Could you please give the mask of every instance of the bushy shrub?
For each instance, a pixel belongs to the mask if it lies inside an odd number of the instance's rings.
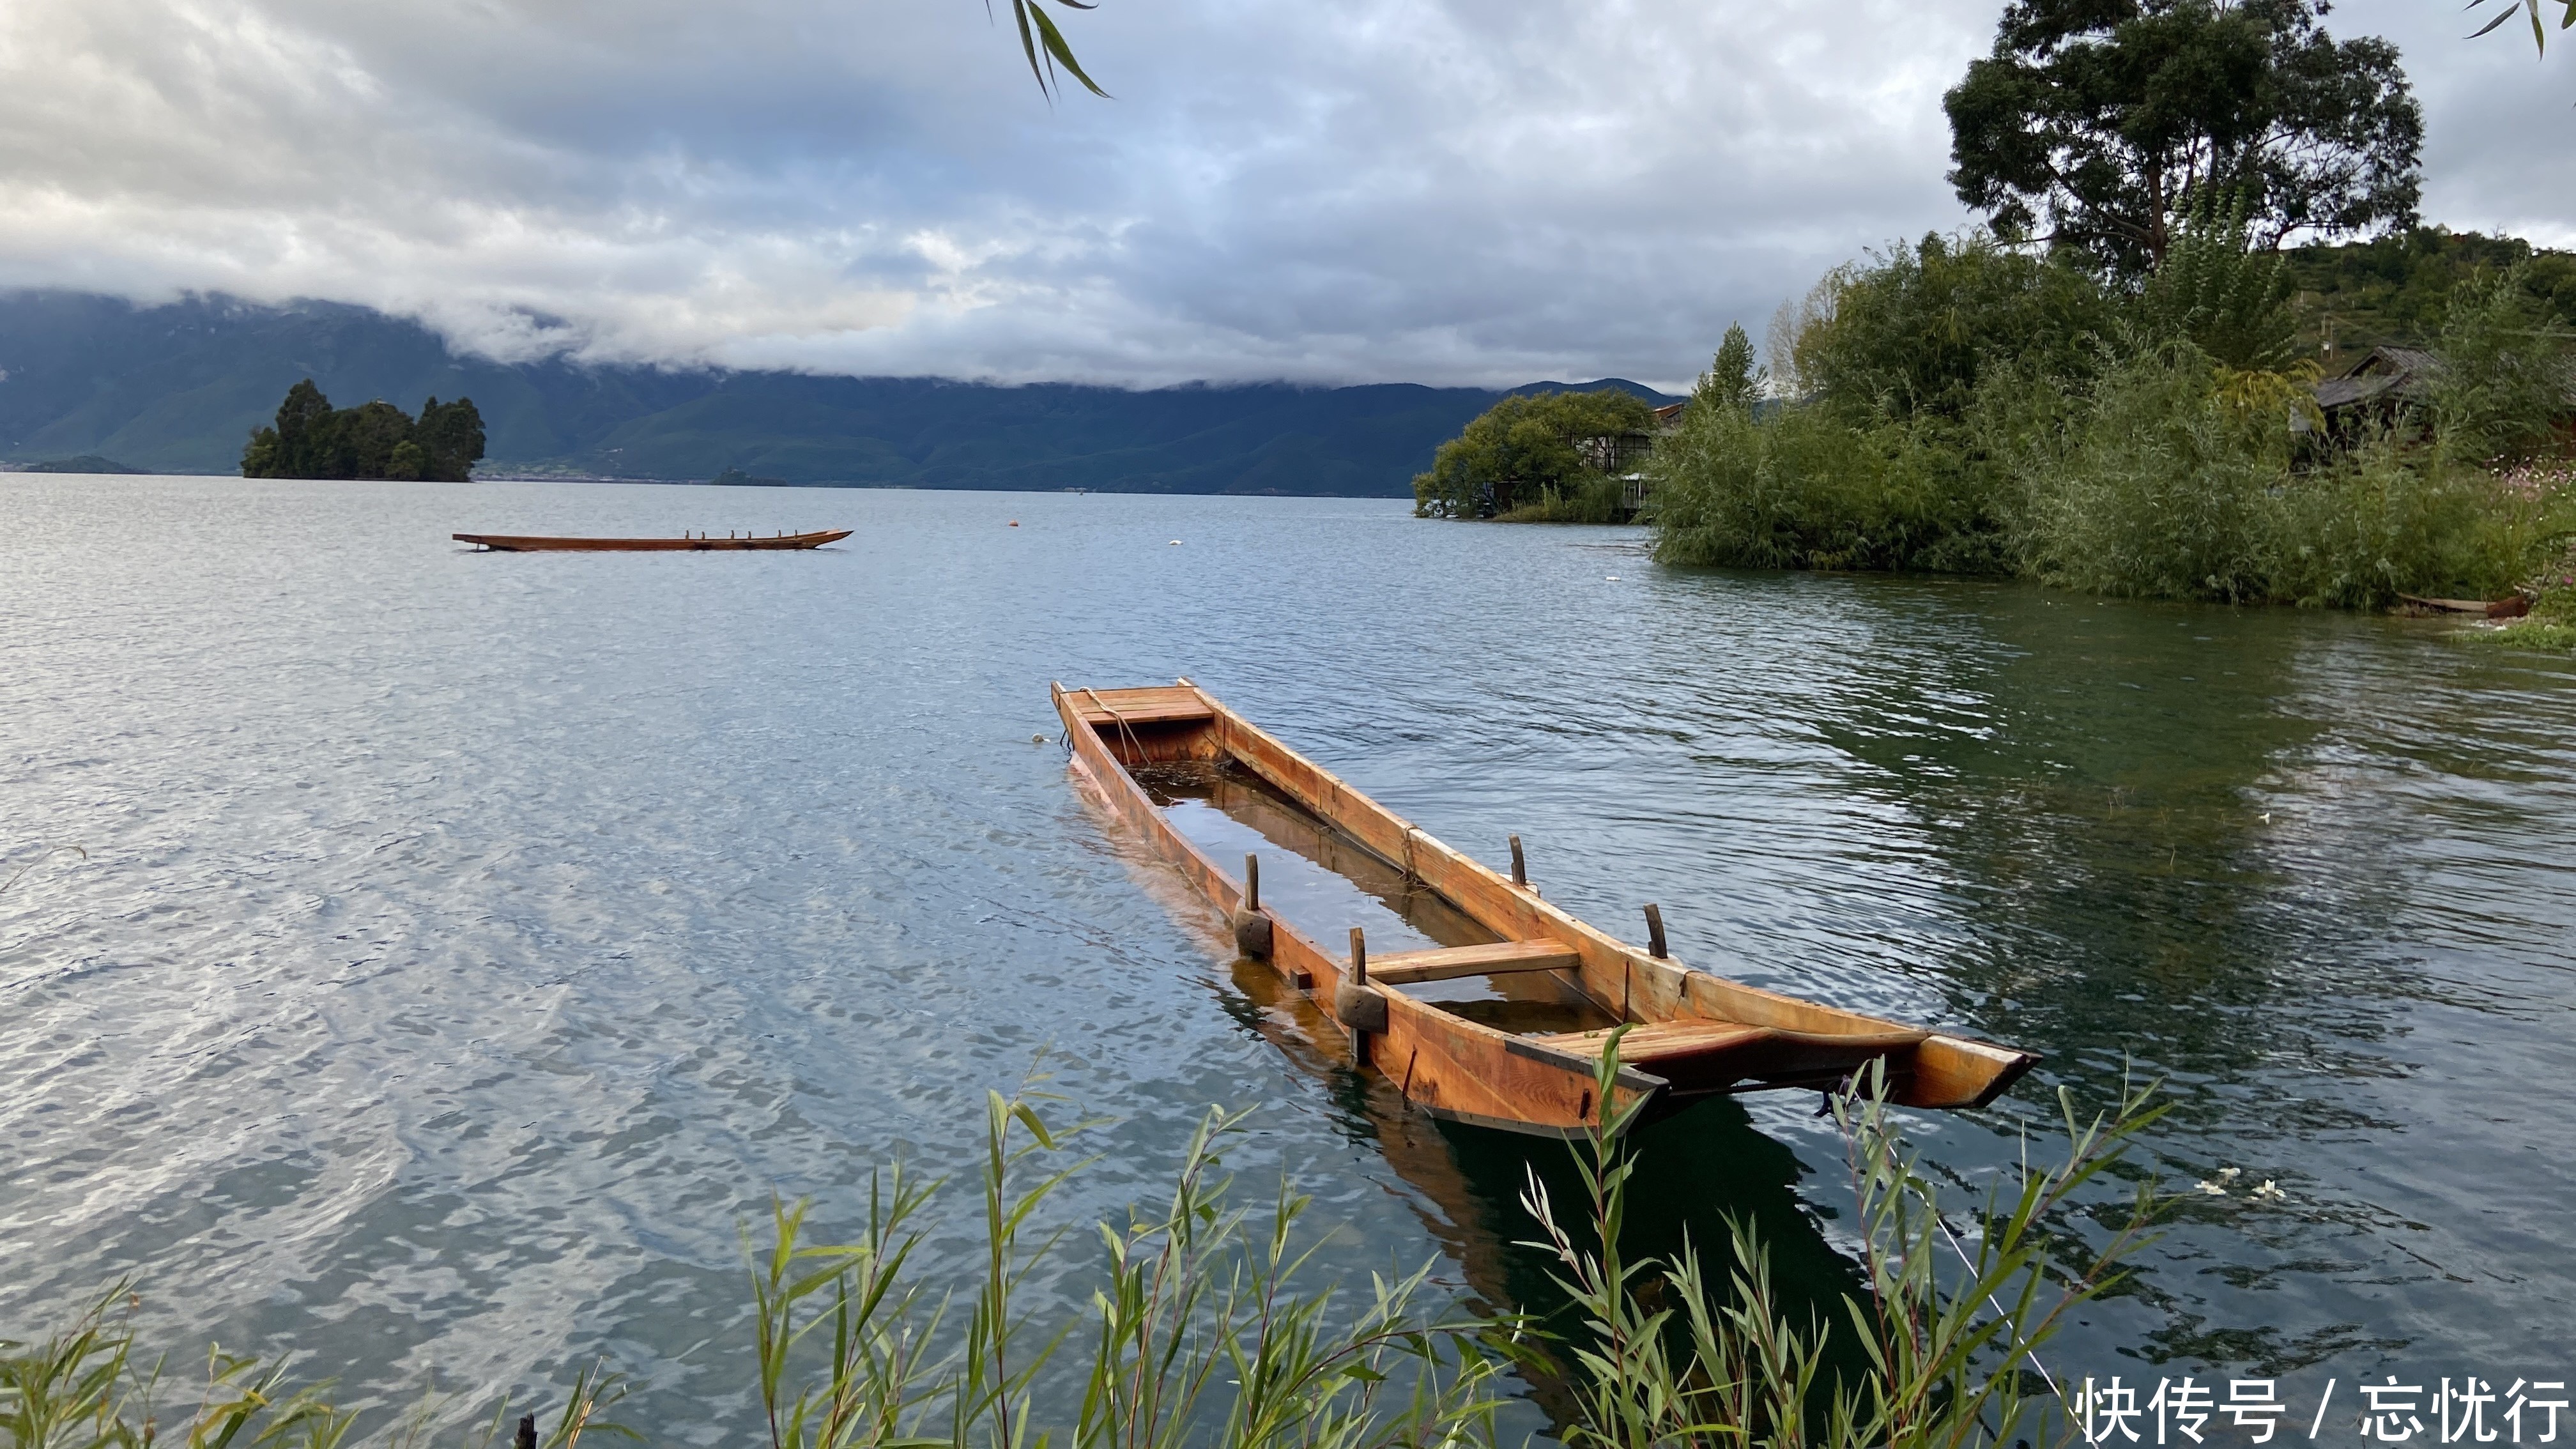
[[[1650,468],[1658,558],[1671,563],[1764,568],[1879,569],[1992,572],[2005,565],[1999,472],[1926,430],[1850,424],[1817,405],[1781,407],[1757,419],[1749,409],[1692,404],[1677,431],[1661,442]]]
[[[1983,376],[2005,364],[2054,376],[2089,377],[2099,365],[2100,339],[2112,330],[2117,304],[2097,280],[2069,261],[2006,249],[1981,234],[1957,238],[1929,235],[1911,247],[1894,247],[1867,265],[1846,266],[1827,278],[1827,293],[1788,347],[1798,379],[1812,396],[1847,421],[1958,419],[1969,413]]]
[[[2571,334],[2546,316],[2526,285],[2527,262],[2499,271],[2474,273],[2454,288],[2437,350],[2445,365],[2433,381],[2432,414],[2439,450],[2445,457],[2472,464],[2523,462],[2552,444],[2557,427],[2576,412],[2576,356],[2571,356]]]
[[[2286,475],[2286,431],[2274,417],[2250,416],[2221,397],[2206,356],[2181,345],[2124,364],[2104,379],[2075,444],[2043,475],[2032,477],[2023,556],[2034,573],[2055,583],[2116,595],[2254,601],[2271,596],[2274,488]]]
[[[2402,593],[2442,597],[2493,598],[2510,593],[2521,580],[2541,529],[2540,508],[2479,470],[2422,466],[2405,458],[2393,444],[2382,443],[2293,480],[2281,493],[2274,596],[2301,604],[2363,608],[2389,605]]]

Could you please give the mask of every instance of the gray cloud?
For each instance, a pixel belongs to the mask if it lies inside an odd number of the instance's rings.
[[[1117,0],[1070,22],[1087,63],[1119,99],[1040,101],[1009,37],[966,0],[15,0],[0,9],[0,280],[165,296],[183,289],[354,300],[421,317],[475,349],[861,372],[1160,383],[1194,378],[1478,382],[1617,373],[1673,386],[1688,380],[1731,319],[1759,328],[1776,303],[1862,248],[1964,220],[1948,191],[1939,94],[1989,41],[1992,0],[1848,0],[1834,7],[1584,0]],[[2539,61],[2507,32],[2471,44],[2448,5],[2375,0],[2337,8],[2334,29],[2398,39],[2431,115],[2425,210],[2432,220],[2576,240],[2576,60]]]

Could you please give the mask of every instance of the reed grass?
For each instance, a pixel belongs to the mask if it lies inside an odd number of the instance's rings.
[[[894,1167],[871,1185],[864,1231],[854,1243],[811,1242],[807,1204],[773,1203],[764,1244],[747,1243],[758,1398],[771,1449],[1465,1449],[1496,1444],[1514,1373],[1563,1375],[1578,1410],[1555,1434],[1584,1449],[1844,1449],[2062,1443],[2071,1436],[2039,1354],[2076,1306],[2114,1287],[2158,1207],[2145,1189],[2115,1228],[2087,1237],[2066,1222],[2075,1197],[2156,1114],[2143,1090],[2088,1120],[2061,1094],[2068,1145],[2054,1166],[2024,1166],[1954,1230],[1872,1072],[1832,1102],[1849,1147],[1866,1296],[1846,1296],[1838,1314],[1800,1313],[1777,1298],[1763,1245],[1738,1221],[1714,1264],[1692,1243],[1665,1257],[1629,1257],[1623,1233],[1633,1162],[1617,1119],[1576,1144],[1581,1232],[1565,1227],[1534,1170],[1524,1199],[1581,1323],[1552,1343],[1524,1318],[1476,1318],[1431,1289],[1431,1267],[1371,1275],[1364,1290],[1318,1277],[1332,1239],[1301,1231],[1309,1200],[1283,1186],[1259,1211],[1237,1205],[1223,1156],[1245,1132],[1244,1114],[1212,1111],[1197,1124],[1168,1197],[1078,1235],[1050,1223],[1049,1203],[1098,1160],[1081,1152],[1094,1121],[1050,1121],[1060,1104],[1035,1089],[988,1099],[979,1179],[985,1257],[971,1281],[936,1291],[917,1270],[927,1216],[945,1187]],[[166,1411],[163,1365],[141,1361],[129,1286],[121,1283],[41,1343],[0,1343],[0,1449],[181,1444],[196,1449],[358,1443],[359,1416],[332,1406],[329,1383],[290,1387],[287,1364],[212,1351],[192,1407]],[[590,1435],[637,1436],[610,1416],[628,1385],[597,1366],[581,1375],[549,1428],[521,1425],[518,1442],[572,1449]],[[1047,1322],[1019,1301],[1033,1274],[1083,1243],[1097,1243],[1096,1278],[1087,1310]],[[406,1447],[436,1443],[443,1403],[426,1403],[370,1437]],[[510,1423],[506,1401],[460,1440],[489,1446]],[[1600,1100],[1611,1100],[1616,1044],[1601,1064]]]

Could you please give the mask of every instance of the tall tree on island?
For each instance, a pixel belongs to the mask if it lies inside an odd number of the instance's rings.
[[[485,434],[479,413],[469,398],[443,404],[429,397],[417,422],[393,404],[377,399],[352,409],[336,409],[309,377],[290,388],[272,426],[254,431],[241,459],[243,476],[269,478],[467,481],[485,449]]]
[[[2076,247],[2115,274],[2136,276],[2159,268],[2181,222],[2201,207],[2244,208],[2249,242],[2261,249],[2409,227],[2416,220],[2423,121],[2391,43],[2379,38],[2336,41],[2317,22],[2325,6],[2305,0],[2015,0],[2005,8],[1991,56],[1976,61],[1943,101],[1954,135],[1952,182],[1964,203],[1987,213],[1998,234]]]

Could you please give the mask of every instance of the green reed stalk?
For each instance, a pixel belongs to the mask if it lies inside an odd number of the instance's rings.
[[[1870,1371],[1858,1382],[1820,1380],[1836,1327],[1825,1319],[1798,1323],[1773,1298],[1766,1253],[1746,1222],[1729,1218],[1733,1267],[1725,1284],[1716,1284],[1689,1243],[1669,1261],[1627,1261],[1618,1249],[1632,1164],[1624,1133],[1638,1107],[1597,1123],[1575,1157],[1598,1249],[1581,1247],[1560,1223],[1535,1172],[1523,1198],[1559,1267],[1558,1279],[1584,1317],[1585,1333],[1570,1351],[1583,1418],[1567,1440],[1597,1449],[1756,1449],[1931,1449],[2072,1438],[2055,1395],[2030,1395],[2025,1380],[2045,1373],[2037,1355],[2074,1308],[2115,1286],[2160,1208],[2143,1187],[2126,1222],[2098,1247],[2052,1237],[2047,1227],[2075,1191],[2115,1162],[2125,1142],[2161,1114],[2147,1089],[2127,1093],[2115,1111],[2083,1121],[2061,1089],[2069,1147],[2063,1162],[2034,1170],[2026,1158],[2010,1201],[1990,1196],[1961,1242],[1886,1109],[1884,1072],[1876,1065],[1831,1101],[1849,1146],[1869,1297],[1842,1305]],[[1621,1029],[1600,1064],[1599,1101],[1612,1101]],[[2051,1248],[2071,1254],[2072,1266],[2052,1271]]]
[[[1493,1445],[1512,1367],[1536,1362],[1522,1320],[1485,1321],[1426,1306],[1432,1263],[1404,1276],[1372,1275],[1365,1298],[1305,1280],[1328,1238],[1299,1243],[1308,1200],[1282,1185],[1265,1218],[1233,1205],[1222,1154],[1246,1116],[1211,1111],[1194,1131],[1167,1201],[1098,1226],[1105,1270],[1087,1311],[1047,1329],[1013,1303],[1023,1285],[1068,1241],[1066,1229],[1037,1230],[1046,1203],[1096,1159],[1069,1153],[1095,1122],[1049,1125],[1038,1092],[989,1097],[980,1193],[986,1258],[961,1314],[908,1276],[940,1183],[917,1183],[898,1166],[871,1184],[865,1236],[846,1246],[806,1242],[807,1205],[773,1203],[768,1248],[749,1252],[757,1384],[772,1449],[1460,1449]],[[1955,1449],[2050,1437],[2052,1401],[2025,1383],[2068,1311],[2113,1286],[2157,1206],[2144,1190],[2128,1222],[2097,1247],[2050,1229],[2073,1193],[2115,1161],[2125,1140],[2156,1117],[2143,1090],[2087,1122],[2065,1105],[2069,1150],[2058,1166],[2029,1167],[1954,1234],[1887,1109],[1876,1069],[1833,1102],[1849,1146],[1869,1297],[1845,1299],[1846,1323],[1795,1316],[1775,1298],[1766,1251],[1747,1223],[1733,1219],[1722,1278],[1687,1241],[1668,1261],[1623,1253],[1631,1117],[1602,1121],[1576,1152],[1595,1249],[1560,1227],[1535,1174],[1525,1197],[1585,1325],[1564,1350],[1580,1417],[1559,1433],[1578,1449]],[[159,1367],[137,1366],[130,1294],[122,1283],[43,1344],[0,1343],[0,1449],[89,1449],[157,1443]],[[284,1369],[216,1351],[184,1438],[187,1449],[338,1449],[358,1420],[327,1402],[328,1383],[289,1391]],[[605,1418],[627,1387],[597,1364],[580,1374],[542,1449],[575,1449],[587,1434],[639,1435]],[[1070,1426],[1039,1425],[1036,1383],[1087,1319],[1091,1350]],[[1826,1372],[1836,1334],[1849,1334],[1868,1368],[1854,1381]],[[406,1449],[427,1443],[434,1401],[388,1437]],[[1616,1037],[1601,1066],[1597,1100],[1615,1101]],[[510,1424],[506,1400],[483,1430],[486,1447]]]

